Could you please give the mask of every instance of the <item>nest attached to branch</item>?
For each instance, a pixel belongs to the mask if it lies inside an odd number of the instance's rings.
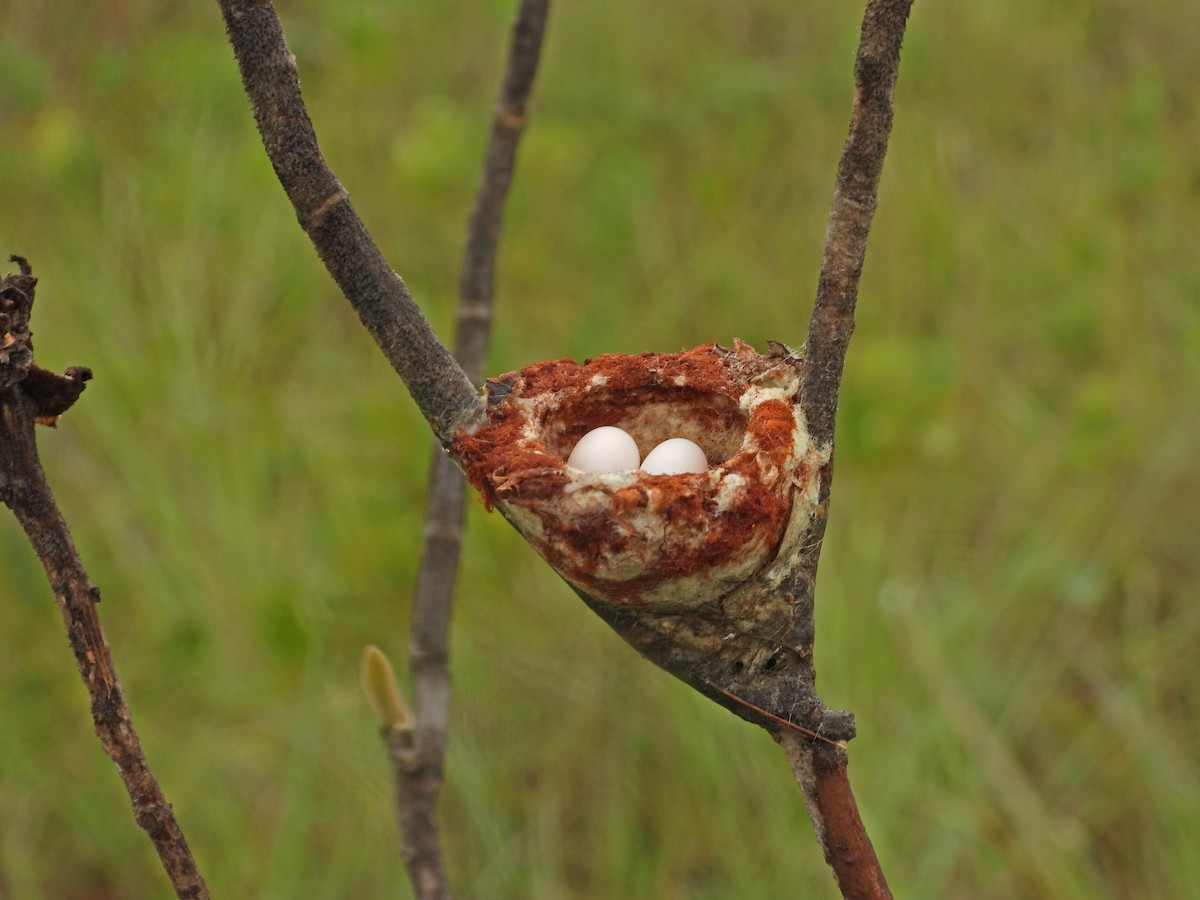
[[[781,346],[765,357],[739,340],[732,351],[713,344],[676,354],[604,355],[578,364],[570,360],[544,361],[489,382],[488,424],[454,445],[468,477],[490,506],[498,507],[555,570],[576,588],[614,605],[666,612],[689,610],[718,601],[752,580],[771,580],[799,535],[789,523],[810,521],[818,500],[814,471],[822,461],[808,437],[798,403],[799,361]],[[643,455],[668,437],[688,437],[704,450],[710,469],[698,474],[650,475],[638,470],[603,473],[582,472],[566,465],[567,456],[583,435],[602,425],[619,426],[633,437]]]
[[[704,691],[736,694],[772,712],[772,697],[790,695],[789,711],[809,720],[825,712],[813,691],[806,709],[796,710],[794,685],[786,693],[764,683],[794,674],[811,687],[811,593],[797,573],[815,523],[821,518],[820,484],[831,454],[810,440],[798,399],[803,360],[779,343],[762,356],[741,340],[731,349],[712,344],[673,354],[603,355],[579,364],[569,359],[539,362],[487,382],[487,422],[469,434],[461,434],[449,448],[488,507],[498,509],[586,602],[651,660]],[[654,475],[638,470],[599,473],[583,472],[566,465],[571,449],[587,432],[604,425],[618,426],[634,437],[642,456],[665,438],[686,437],[702,447],[710,467],[703,473]]]

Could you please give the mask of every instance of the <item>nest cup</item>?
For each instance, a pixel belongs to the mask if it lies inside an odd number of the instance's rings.
[[[815,470],[825,459],[810,444],[798,403],[801,361],[779,344],[764,357],[739,340],[733,350],[712,344],[675,354],[605,355],[579,363],[566,359],[538,363],[488,382],[488,420],[472,433],[459,435],[450,449],[488,506],[496,506],[566,580],[593,598],[613,605],[668,612],[688,610],[719,601],[746,584],[779,578],[817,507]],[[653,475],[637,470],[603,473],[580,472],[565,463],[581,436],[602,425],[619,426],[633,437],[643,455],[666,438],[685,437],[702,447],[710,467],[705,473]]]

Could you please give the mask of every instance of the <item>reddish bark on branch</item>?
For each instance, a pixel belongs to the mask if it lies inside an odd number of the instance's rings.
[[[804,796],[815,833],[845,900],[890,900],[892,895],[858,810],[851,788],[847,770],[848,758],[844,748],[828,743],[820,743],[788,731],[783,731],[776,734]]]

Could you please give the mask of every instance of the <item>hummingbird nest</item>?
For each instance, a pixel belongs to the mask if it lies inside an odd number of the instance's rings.
[[[713,344],[674,354],[602,355],[579,364],[571,360],[543,361],[489,381],[487,422],[469,435],[461,435],[450,448],[488,506],[498,508],[561,576],[587,596],[613,606],[670,615],[737,600],[738,592],[752,585],[756,595],[778,586],[789,571],[818,505],[818,472],[828,457],[811,445],[798,402],[801,360],[779,343],[764,357],[738,340],[732,350]],[[642,455],[670,436],[691,439],[703,449],[709,464],[708,472],[653,476],[639,470],[597,473],[578,471],[565,462],[574,446],[585,433],[604,425],[618,426],[633,437]]]

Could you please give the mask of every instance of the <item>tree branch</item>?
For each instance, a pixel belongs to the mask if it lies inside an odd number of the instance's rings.
[[[801,397],[810,435],[822,446],[833,443],[839,389],[847,347],[854,327],[854,313],[869,231],[877,203],[877,192],[893,116],[892,99],[898,75],[900,49],[912,0],[870,0],[867,5],[855,65],[855,93],[849,129],[837,173],[815,303],[804,348],[805,370]]]
[[[452,442],[456,432],[479,421],[483,403],[476,389],[439,340],[398,275],[388,265],[350,203],[346,191],[325,162],[301,96],[295,60],[288,49],[271,0],[218,0],[247,94],[267,154],[301,224],[326,267],[408,389],[442,445]]]
[[[459,287],[459,305],[457,310],[455,355],[473,383],[482,382],[489,341],[495,262],[505,204],[515,167],[517,149],[526,121],[527,105],[537,70],[550,0],[521,0],[511,31],[506,70],[493,113],[491,132],[484,159],[482,176],[470,218]]]
[[[437,830],[436,806],[442,785],[450,709],[448,633],[462,540],[466,483],[451,458],[436,446],[430,472],[423,546],[414,598],[410,663],[415,699],[415,720],[399,728],[385,728],[383,733],[396,778],[398,815],[406,864],[417,896],[425,900],[450,896]],[[473,384],[483,379],[490,333],[496,255],[505,203],[515,167],[517,147],[526,121],[526,110],[538,64],[548,10],[548,0],[521,0],[512,28],[506,71],[494,109],[490,136],[484,157],[482,176],[469,222],[460,281],[456,325],[455,356]]]
[[[817,742],[789,731],[783,731],[776,734],[804,796],[814,831],[845,900],[889,900],[892,896],[853,797],[847,771],[848,760],[846,751],[838,745]]]
[[[819,558],[826,528],[834,460],[833,449],[839,390],[847,349],[854,327],[854,314],[869,232],[878,199],[878,189],[893,116],[893,97],[898,75],[901,48],[912,0],[868,0],[855,63],[855,92],[848,133],[838,167],[815,303],[805,344],[800,401],[813,442],[829,449],[828,461],[819,477],[819,501],[810,539],[798,568],[798,579],[810,595],[815,586]],[[777,735],[802,790],[818,841],[845,897],[878,900],[892,896],[856,806],[848,777],[846,752],[786,733]]]
[[[60,377],[33,366],[27,323],[36,283],[23,259],[13,258],[21,265],[22,274],[0,280],[0,330],[4,342],[0,354],[0,498],[14,513],[42,562],[61,612],[82,680],[90,696],[94,727],[105,751],[113,761],[131,799],[135,820],[149,835],[178,897],[202,900],[210,896],[182,832],[146,760],[119,683],[97,613],[100,593],[90,582],[41,467],[36,445],[35,422],[55,419],[78,397],[91,374],[87,369],[75,368]]]

